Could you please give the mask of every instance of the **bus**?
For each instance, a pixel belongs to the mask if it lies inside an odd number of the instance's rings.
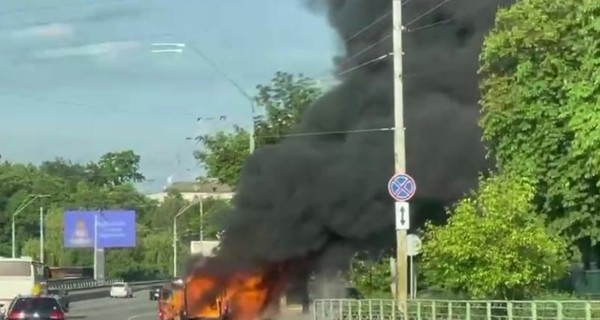
[[[43,264],[30,257],[10,258],[0,257],[0,303],[6,308],[13,298],[20,294],[26,295],[31,293],[35,285],[40,285],[43,289],[47,285],[47,281],[49,276],[49,269]]]

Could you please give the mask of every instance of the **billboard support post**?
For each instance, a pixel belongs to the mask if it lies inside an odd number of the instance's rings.
[[[93,250],[94,250],[93,256],[94,262],[94,280],[98,280],[98,251],[98,214],[94,214],[94,220],[93,224],[94,232],[93,231],[94,237],[94,241],[93,239],[94,246]]]

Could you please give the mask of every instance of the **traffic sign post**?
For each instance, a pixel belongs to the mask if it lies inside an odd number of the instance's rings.
[[[410,272],[410,293],[412,299],[416,299],[417,293],[417,279],[415,271],[414,262],[414,256],[420,254],[422,246],[422,241],[418,236],[410,233],[407,237],[407,255],[409,256]]]
[[[389,181],[388,186],[388,190],[393,199],[401,202],[410,200],[415,194],[416,190],[416,184],[414,179],[410,176],[406,174],[397,174],[392,177]]]

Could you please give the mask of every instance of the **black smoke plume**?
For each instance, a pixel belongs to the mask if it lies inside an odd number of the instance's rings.
[[[341,39],[353,38],[343,42],[343,56],[336,58],[340,70],[366,65],[343,75],[341,84],[324,95],[307,112],[294,132],[305,133],[343,131],[348,133],[306,136],[287,139],[276,145],[261,148],[246,161],[234,201],[235,208],[230,212],[220,255],[239,263],[267,264],[305,257],[315,257],[327,264],[336,262],[347,263],[346,258],[356,250],[382,248],[393,244],[393,201],[388,194],[387,183],[393,172],[393,131],[359,133],[354,131],[393,127],[392,56],[370,64],[365,63],[392,52],[392,38],[381,41],[392,33],[391,14],[358,36],[354,34],[392,9],[392,0],[316,0],[308,3],[313,10],[325,10],[329,21]],[[443,206],[450,204],[475,185],[478,173],[487,167],[478,124],[478,60],[483,38],[492,25],[496,8],[509,2],[500,0],[452,0],[419,19],[421,14],[440,4],[443,0],[408,0],[403,8],[404,24],[405,118],[408,172],[416,179],[418,188],[411,214],[416,227],[426,219],[443,217]],[[359,55],[357,53],[378,42],[373,48]]]

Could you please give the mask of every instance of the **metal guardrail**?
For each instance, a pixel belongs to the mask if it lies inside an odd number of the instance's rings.
[[[111,285],[116,282],[122,282],[122,279],[108,279],[104,280],[82,279],[69,279],[71,280],[56,281],[48,282],[48,288],[58,290],[76,290],[97,288],[106,286]]]
[[[411,300],[404,304],[399,304],[393,300],[361,300],[339,299],[319,299],[313,301],[313,320],[400,320],[405,319],[405,311],[408,320],[544,320],[585,320],[600,319],[600,301],[565,300],[561,301],[510,301],[424,300]]]
[[[89,279],[89,277],[70,277],[72,278],[55,279],[50,279],[46,281],[50,283],[53,282],[62,282],[69,281],[80,280]]]

